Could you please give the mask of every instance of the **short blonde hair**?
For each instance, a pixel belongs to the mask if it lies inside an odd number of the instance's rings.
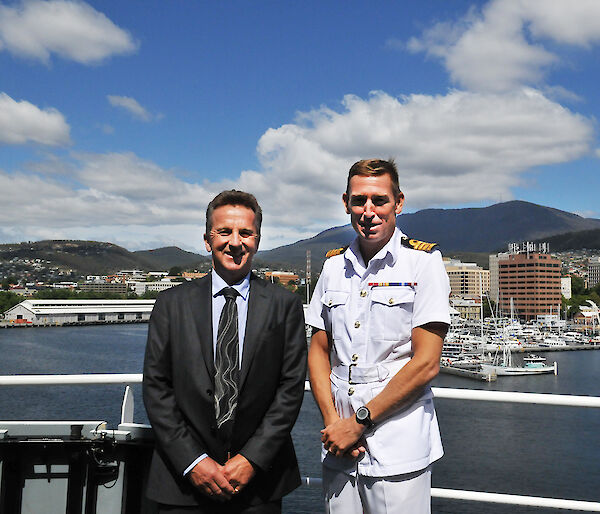
[[[394,160],[391,158],[387,160],[377,159],[369,159],[361,160],[353,164],[348,173],[346,194],[350,196],[350,181],[352,177],[356,175],[369,176],[389,175],[392,181],[394,196],[398,196],[401,192],[399,185],[399,181],[397,169]]]

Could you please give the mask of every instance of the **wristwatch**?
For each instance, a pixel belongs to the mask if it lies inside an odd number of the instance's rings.
[[[356,414],[356,421],[360,424],[364,425],[368,428],[375,426],[370,416],[370,411],[366,406],[362,406],[357,409]]]

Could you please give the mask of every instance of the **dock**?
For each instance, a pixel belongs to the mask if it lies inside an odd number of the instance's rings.
[[[440,366],[440,372],[442,373],[454,375],[473,379],[483,381],[489,382],[496,381],[497,377],[495,373],[487,373],[480,371],[471,370],[453,367],[454,366]]]
[[[555,352],[568,351],[591,350],[600,350],[600,344],[590,343],[583,344],[570,344],[566,346],[553,346],[549,347],[545,346],[527,346],[519,349],[511,350],[514,353],[520,353],[529,352],[533,353],[538,352]]]

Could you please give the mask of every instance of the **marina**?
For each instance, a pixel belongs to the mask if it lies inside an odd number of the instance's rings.
[[[558,362],[547,362],[547,358],[535,354],[541,352],[594,350],[600,349],[600,339],[595,331],[589,334],[579,331],[561,331],[560,327],[553,328],[534,322],[523,324],[511,313],[511,318],[486,318],[479,321],[453,317],[452,324],[444,342],[440,363],[442,373],[491,382],[502,376],[518,376],[551,374],[558,375]]]

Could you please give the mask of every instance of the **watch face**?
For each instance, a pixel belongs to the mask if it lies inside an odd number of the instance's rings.
[[[363,406],[359,408],[356,412],[356,414],[357,420],[362,421],[366,420],[369,416],[369,412],[367,408]]]

